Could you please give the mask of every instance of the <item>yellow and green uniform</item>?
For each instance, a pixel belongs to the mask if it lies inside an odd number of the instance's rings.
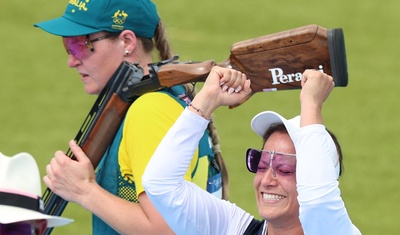
[[[141,178],[148,163],[159,143],[190,101],[185,96],[183,86],[176,86],[171,89],[155,92],[145,94],[140,97],[132,104],[127,113],[125,119],[113,141],[99,165],[96,172],[97,182],[104,188],[111,193],[132,202],[139,203],[138,197],[144,190],[142,185]],[[216,195],[220,198],[221,184],[221,176],[212,166],[211,161],[215,161],[210,142],[208,131],[205,131],[204,135],[195,154],[188,170],[185,175],[185,179],[192,182]],[[93,234],[118,234],[118,233],[93,214]],[[217,184],[211,190],[208,186],[208,180]]]

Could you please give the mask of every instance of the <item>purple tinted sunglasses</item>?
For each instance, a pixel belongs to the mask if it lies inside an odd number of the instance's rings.
[[[246,153],[246,165],[248,170],[253,173],[262,172],[266,172],[270,168],[272,168],[273,175],[276,177],[276,174],[283,176],[290,176],[296,173],[296,154],[282,153],[273,151],[265,150],[260,150],[249,148]]]
[[[35,227],[37,225],[27,222],[15,222],[17,223],[4,224],[0,224],[0,234],[9,235],[29,235],[36,234]]]
[[[75,58],[82,59],[86,57],[91,53],[94,52],[94,48],[92,44],[92,43],[109,38],[114,36],[112,34],[108,34],[100,37],[89,40],[89,35],[82,36],[64,37],[63,38],[63,43],[66,50],[68,54],[72,54]]]

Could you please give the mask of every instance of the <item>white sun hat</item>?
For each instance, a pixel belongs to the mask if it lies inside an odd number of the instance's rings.
[[[73,220],[56,216],[51,216],[43,213],[44,206],[41,196],[41,179],[38,167],[34,158],[30,154],[22,152],[12,157],[5,156],[0,152],[0,224],[6,224],[29,220],[38,220],[43,219],[47,220],[47,227],[61,226],[72,222]]]

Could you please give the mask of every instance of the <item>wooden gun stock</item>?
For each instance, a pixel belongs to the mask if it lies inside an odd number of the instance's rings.
[[[301,81],[302,73],[307,69],[315,69],[320,70],[330,75],[334,78],[335,84],[342,87],[347,86],[348,82],[347,64],[343,31],[340,28],[328,30],[318,25],[310,25],[236,43],[232,45],[230,57],[226,61],[216,64],[223,67],[229,67],[240,71],[246,74],[251,81],[251,86],[253,93],[260,92],[293,89],[297,89],[301,88]],[[179,79],[182,83],[200,81],[204,81],[211,69],[216,63],[212,61],[206,61],[201,63],[183,64],[167,64],[160,69],[159,79],[161,85],[168,87],[176,84]]]
[[[251,81],[251,86],[253,93],[258,92],[301,88],[301,75],[305,69],[319,69],[334,77],[336,86],[346,86],[348,81],[346,57],[343,33],[341,29],[328,30],[316,25],[311,25],[236,43],[232,45],[230,57],[218,66],[229,67],[244,72]],[[94,167],[97,167],[119,128],[126,113],[132,102],[143,93],[190,82],[205,81],[213,66],[217,65],[215,61],[210,60],[198,63],[173,63],[165,61],[149,65],[150,74],[145,76],[142,69],[136,64],[131,64],[123,61],[97,99],[84,122],[75,139],[78,144],[90,159]],[[46,214],[60,216],[64,210],[67,202],[47,188],[43,196]],[[75,158],[69,149],[66,154],[73,159]],[[50,234],[53,228],[48,228],[44,234]]]

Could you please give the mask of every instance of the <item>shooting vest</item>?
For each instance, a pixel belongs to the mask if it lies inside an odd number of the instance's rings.
[[[265,220],[260,221],[260,220],[253,219],[249,225],[246,230],[243,234],[244,235],[263,235],[264,229]]]
[[[124,123],[123,121],[113,141],[107,150],[97,168],[96,173],[96,180],[99,185],[111,193],[132,202],[138,203],[135,187],[135,182],[127,182],[123,177],[121,173],[118,161],[118,154],[120,143],[122,139],[122,134]],[[222,181],[220,169],[214,156],[211,146],[208,130],[206,130],[199,143],[199,149],[198,154],[199,158],[204,156],[208,157],[209,163],[207,186],[207,191],[220,198],[222,198]],[[179,85],[165,90],[157,91],[167,94],[178,102],[184,107],[186,107],[190,101],[185,94],[185,90],[183,86]],[[110,235],[114,234],[117,235],[119,234],[99,218],[93,214],[92,219],[92,227],[94,235],[101,235],[105,234]],[[197,164],[191,175],[194,176],[197,169]]]

